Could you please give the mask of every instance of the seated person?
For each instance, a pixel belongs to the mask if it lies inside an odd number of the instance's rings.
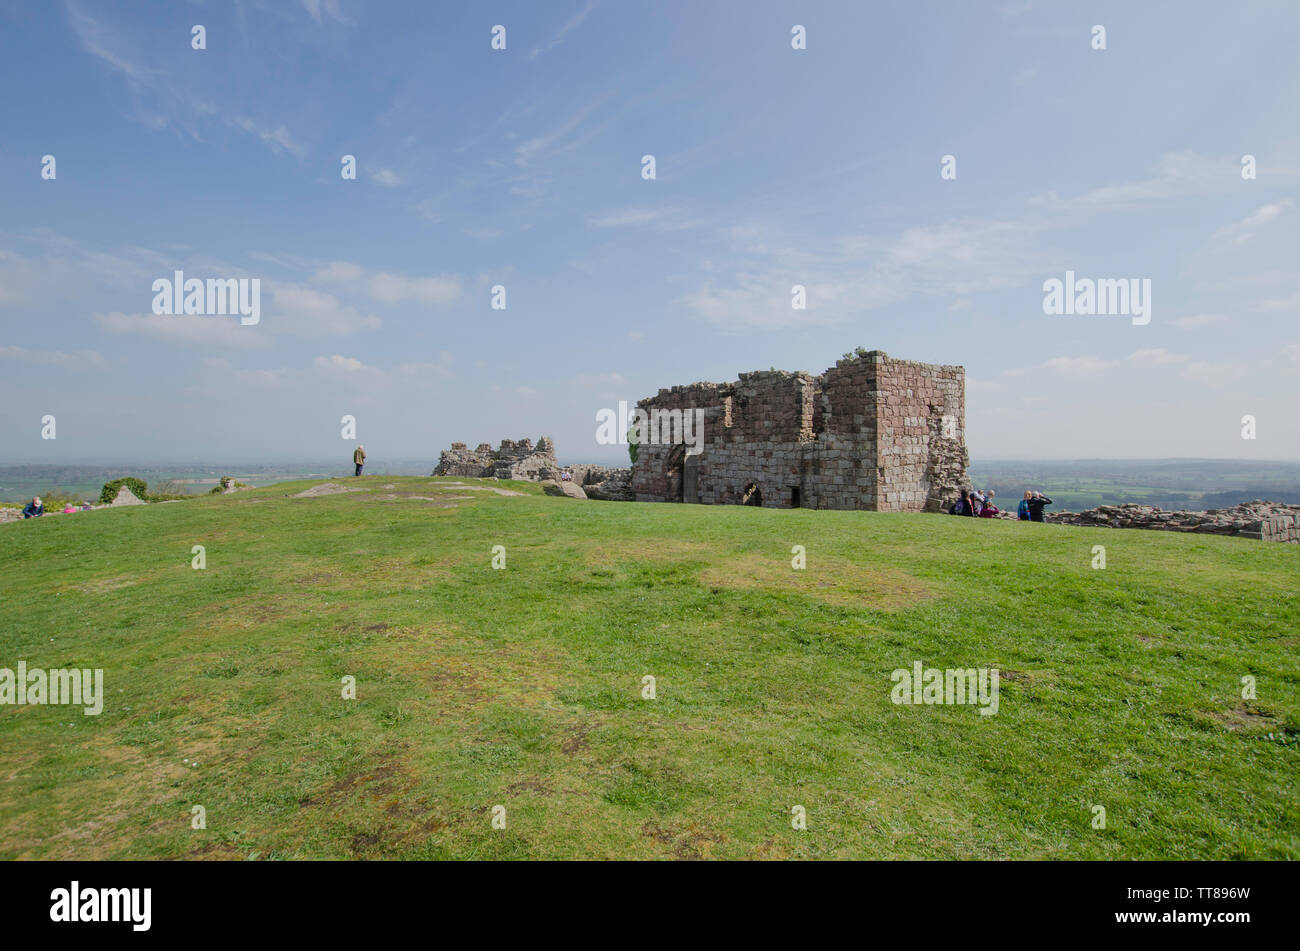
[[[44,513],[44,507],[42,501],[39,497],[34,497],[30,503],[23,508],[23,518],[41,517]]]
[[[996,517],[1000,514],[1000,510],[995,506],[991,500],[988,500],[980,511],[979,516],[985,518],[992,518]]]

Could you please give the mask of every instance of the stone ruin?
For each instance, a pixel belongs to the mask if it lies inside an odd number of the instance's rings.
[[[472,451],[463,443],[453,442],[450,449],[442,452],[439,461],[432,474],[436,476],[447,476],[480,478],[517,479],[531,481],[558,480],[562,469],[556,459],[552,439],[542,436],[534,447],[532,439],[502,440],[498,449],[494,451],[488,443],[481,443]]]
[[[1235,536],[1284,543],[1300,543],[1300,506],[1256,500],[1229,508],[1200,511],[1165,511],[1153,506],[1133,503],[1100,506],[1083,512],[1045,513],[1045,521],[1070,525],[1146,529]]]
[[[496,451],[487,443],[481,443],[472,451],[465,443],[453,442],[449,450],[443,451],[432,475],[465,478],[490,478],[559,483],[564,469],[569,469],[573,483],[584,489],[586,497],[617,501],[631,501],[631,469],[582,464],[561,466],[556,459],[553,440],[544,436],[539,438],[535,447],[530,439],[502,440]]]
[[[886,511],[945,511],[967,483],[968,456],[964,441],[964,369],[959,366],[935,365],[892,359],[885,352],[857,350],[820,375],[775,370],[744,373],[732,383],[699,383],[660,390],[657,396],[640,401],[637,407],[650,417],[652,439],[641,441],[632,470],[632,488],[637,500]],[[702,410],[702,451],[690,454],[680,438],[684,413]],[[664,436],[676,421],[674,439]]]

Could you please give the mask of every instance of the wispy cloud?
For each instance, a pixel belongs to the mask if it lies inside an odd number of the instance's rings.
[[[312,19],[318,24],[322,24],[325,14],[339,23],[347,23],[342,13],[339,0],[301,0],[302,5]]]
[[[1127,360],[1132,363],[1139,366],[1159,366],[1184,363],[1189,359],[1186,355],[1174,353],[1165,348],[1151,348],[1147,349],[1140,349],[1130,354]]]
[[[1219,230],[1214,237],[1219,242],[1234,245],[1240,245],[1252,239],[1260,228],[1276,220],[1287,210],[1295,207],[1295,202],[1289,198],[1280,201],[1266,204],[1244,218]]]
[[[107,367],[107,362],[101,354],[92,350],[81,350],[70,352],[47,350],[31,350],[16,346],[0,346],[0,359],[17,361],[36,365],[53,366],[74,370],[97,369]]]
[[[390,303],[412,300],[423,303],[437,304],[450,302],[461,295],[461,287],[459,279],[453,275],[441,275],[430,277],[408,277],[380,272],[371,277],[370,289],[373,296],[378,300]]]
[[[1080,377],[1094,376],[1118,365],[1117,361],[1107,360],[1091,356],[1062,356],[1047,360],[1042,364],[1042,368],[1065,375]]]
[[[584,105],[557,126],[545,133],[528,139],[515,148],[515,164],[520,167],[526,167],[532,160],[561,148],[563,143],[594,113],[611,98],[612,93],[607,93]]]
[[[115,311],[107,314],[99,313],[92,315],[99,328],[113,334],[134,334],[178,344],[208,348],[213,346],[247,349],[263,349],[270,345],[270,337],[259,326],[243,326],[237,318],[140,314],[131,314]]]
[[[1054,191],[1036,197],[1032,203],[1058,211],[1100,211],[1137,207],[1156,201],[1204,193],[1214,188],[1224,189],[1239,181],[1239,165],[1235,158],[1211,158],[1189,151],[1167,153],[1157,162],[1152,175],[1141,180],[1097,187],[1072,198],[1063,198]]]
[[[226,121],[229,125],[255,135],[275,153],[287,152],[297,157],[302,157],[306,151],[303,146],[294,140],[288,130],[282,125],[272,128],[263,126],[245,116],[229,116]]]
[[[564,41],[568,34],[579,27],[596,6],[595,0],[589,0],[584,8],[577,14],[563,25],[548,44],[533,48],[527,57],[531,61],[549,52]]]

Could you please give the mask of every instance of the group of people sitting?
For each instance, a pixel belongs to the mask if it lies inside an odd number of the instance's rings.
[[[949,514],[976,517],[994,518],[1002,514],[994,503],[995,491],[990,489],[986,491],[969,488],[963,490],[957,500],[949,509]],[[1052,500],[1039,491],[1026,490],[1023,499],[1018,503],[1017,520],[1044,522],[1044,506],[1052,504]]]
[[[24,519],[43,516],[46,512],[42,499],[34,496],[31,501],[23,508],[22,515]],[[91,503],[85,502],[78,506],[70,502],[61,510],[65,514],[91,510]]]

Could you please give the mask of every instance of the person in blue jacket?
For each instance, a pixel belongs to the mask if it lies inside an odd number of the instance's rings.
[[[44,513],[44,509],[42,501],[39,497],[35,497],[23,508],[23,518],[41,517]]]
[[[1031,520],[1031,514],[1029,506],[1029,502],[1033,494],[1030,490],[1026,490],[1023,499],[1018,503],[1017,516],[1018,520]]]

